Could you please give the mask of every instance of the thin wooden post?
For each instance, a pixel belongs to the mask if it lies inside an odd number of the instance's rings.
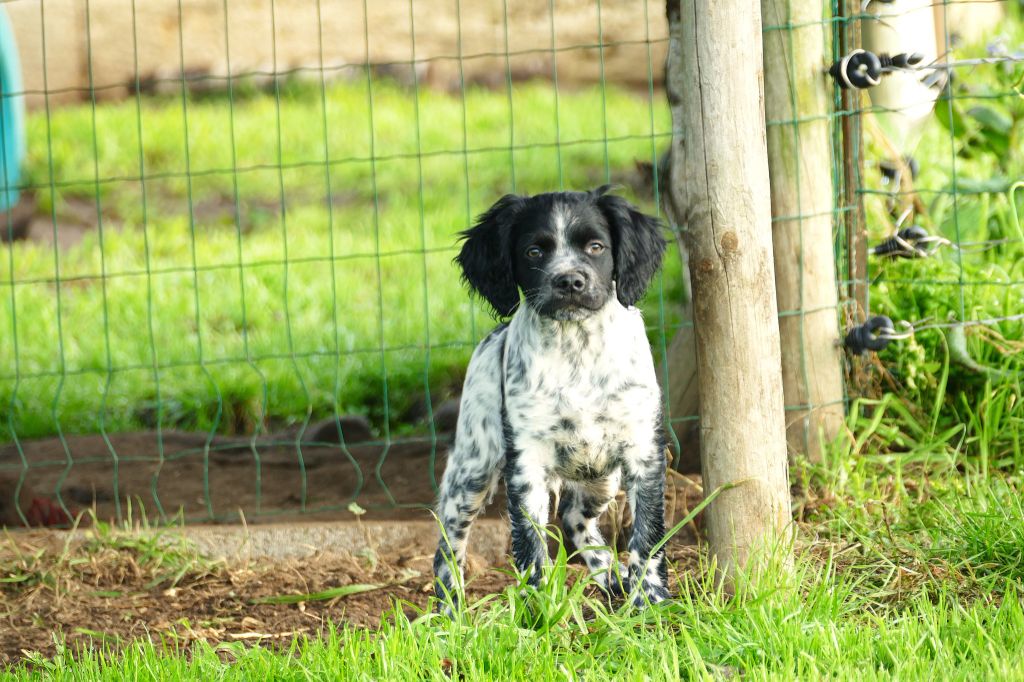
[[[665,84],[672,120],[672,136],[670,146],[659,165],[658,173],[664,168],[664,175],[659,177],[662,181],[662,202],[666,215],[677,228],[676,241],[684,262],[684,277],[689,277],[687,246],[683,238],[688,220],[687,200],[682,131],[687,85],[682,75],[680,4],[679,0],[667,0],[666,6],[669,31],[668,52],[665,71]],[[682,316],[689,324],[679,329],[667,349],[668,399],[669,413],[673,419],[696,417],[699,419],[673,423],[673,427],[679,442],[680,450],[676,464],[679,471],[687,473],[700,472],[699,399],[694,331],[692,327],[692,308],[688,300]],[[688,282],[685,290],[688,296],[693,292]]]
[[[866,223],[863,196],[858,190],[864,174],[862,149],[861,110],[862,91],[851,88],[841,90],[841,108],[844,113],[840,120],[843,166],[842,192],[843,196],[846,258],[847,297],[852,303],[851,320],[862,321],[858,313],[868,310],[867,261],[867,244]],[[838,55],[845,55],[860,44],[860,21],[856,18],[860,13],[861,0],[841,0],[837,5],[840,22],[838,29]]]
[[[828,91],[832,87],[825,74],[823,5],[805,0],[761,0],[764,25],[764,82],[773,229],[775,275],[782,351],[782,368],[790,454],[805,454],[813,461],[820,461],[822,445],[837,436],[844,417],[838,301],[832,231],[833,188],[830,156]]]
[[[678,73],[682,86],[681,144],[672,151],[682,155],[684,186],[674,188],[686,207],[701,418],[702,481],[707,492],[729,485],[709,507],[706,516],[710,547],[726,587],[732,587],[740,574],[756,573],[772,543],[785,539],[791,526],[783,395],[772,248],[770,194],[763,104],[761,16],[759,0],[681,0],[679,7]]]

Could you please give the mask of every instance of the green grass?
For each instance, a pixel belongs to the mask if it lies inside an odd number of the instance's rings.
[[[32,656],[6,671],[7,679],[107,680],[120,679],[463,679],[467,680],[574,679],[742,679],[933,680],[1024,680],[1024,584],[1020,569],[1024,548],[1018,537],[1024,525],[1019,483],[1009,479],[992,482],[973,475],[969,492],[940,485],[929,487],[924,501],[883,482],[886,465],[862,464],[874,474],[879,498],[862,506],[852,497],[820,509],[815,521],[802,524],[794,572],[775,571],[732,598],[715,588],[707,565],[683,577],[679,598],[644,612],[610,609],[603,601],[587,597],[580,583],[565,588],[565,552],[560,553],[550,571],[554,581],[536,593],[521,594],[519,585],[470,606],[452,619],[426,614],[410,620],[399,610],[385,617],[375,631],[335,626],[322,638],[298,638],[278,649],[248,646],[239,642],[181,644],[171,638],[137,641],[115,647],[98,639],[94,649],[78,650],[59,645],[56,658]],[[1019,501],[996,512],[991,505],[1007,494]],[[934,539],[931,545],[906,541],[921,533]],[[997,548],[998,556],[972,550],[976,547]],[[1015,532],[1018,542],[992,542]],[[998,524],[967,521],[987,518],[998,518]],[[830,527],[837,529],[835,537],[824,539]]]
[[[451,263],[458,233],[503,193],[590,187],[631,174],[636,160],[650,161],[668,126],[664,102],[612,88],[555,93],[546,82],[517,86],[507,93],[472,89],[460,97],[373,80],[372,127],[365,79],[318,88],[296,83],[275,94],[249,93],[231,106],[227,97],[189,99],[169,98],[69,107],[30,116],[28,170],[41,210],[62,222],[75,212],[102,216],[102,227],[69,251],[57,253],[45,245],[17,244],[0,261],[0,403],[11,416],[0,421],[0,440],[73,432],[119,431],[144,425],[245,432],[341,411],[370,413],[383,434],[400,423],[396,416],[428,390],[442,394],[456,387],[474,343],[494,324],[483,307],[470,301]],[[680,299],[679,259],[675,257],[663,282],[668,301]],[[651,325],[659,324],[659,293],[646,305]],[[515,149],[509,151],[509,107],[514,121]]]
[[[645,616],[602,617],[590,622],[568,621],[553,632],[542,634],[516,627],[503,607],[495,608],[488,617],[471,623],[409,622],[401,618],[375,632],[341,629],[325,639],[294,643],[284,654],[237,644],[197,645],[185,657],[170,646],[134,644],[122,654],[89,653],[70,665],[71,652],[40,663],[33,674],[23,669],[9,679],[32,679],[35,673],[54,680],[174,679],[516,680],[595,679],[657,680],[726,679],[739,674],[745,679],[930,680],[1022,679],[1020,627],[1024,627],[1024,614],[1017,599],[1006,600],[1001,606],[956,607],[950,599],[918,600],[909,605],[901,618],[890,621],[857,611],[864,605],[844,597],[848,585],[826,581],[812,593],[783,597],[776,594],[754,594],[752,604],[743,605],[706,595],[684,600]]]

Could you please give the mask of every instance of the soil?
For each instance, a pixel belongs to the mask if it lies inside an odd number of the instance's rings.
[[[376,627],[397,603],[412,618],[428,604],[434,532],[423,532],[423,539],[355,552],[284,558],[251,555],[223,561],[197,560],[194,549],[177,555],[173,547],[155,553],[100,526],[89,530],[92,514],[84,514],[78,521],[88,531],[73,534],[47,529],[14,529],[25,524],[13,502],[20,478],[19,506],[35,525],[63,525],[57,493],[72,513],[92,509],[97,519],[140,525],[170,521],[179,510],[188,522],[184,536],[201,534],[209,500],[214,519],[252,524],[270,521],[293,529],[353,518],[353,500],[365,511],[358,523],[434,523],[428,510],[435,496],[433,481],[442,474],[447,442],[424,439],[347,445],[325,442],[296,444],[295,433],[257,439],[218,437],[183,432],[138,433],[36,440],[0,447],[0,523],[9,529],[0,546],[0,623],[0,664],[16,661],[36,652],[52,657],[60,640],[72,646],[118,646],[142,636],[187,645],[198,640],[270,645],[325,631],[331,621],[361,627]],[[670,472],[666,500],[668,522],[673,524],[697,504],[702,494],[699,478]],[[507,574],[490,566],[484,555],[469,555],[469,599],[500,591],[510,582]],[[343,598],[287,604],[252,602],[262,597],[312,593],[343,585],[368,583],[385,587]],[[698,522],[683,529],[670,544],[670,555],[685,568],[696,564]],[[621,548],[629,525],[627,506],[622,499],[602,522],[607,536]],[[483,516],[500,517],[505,507],[500,491]],[[330,429],[306,432],[325,439]],[[256,500],[257,471],[263,498]],[[358,433],[357,423],[346,431]],[[40,507],[53,513],[36,514]]]
[[[434,483],[440,475],[447,443],[419,437],[385,444],[368,442],[345,446],[335,443],[297,443],[295,435],[283,434],[259,439],[220,437],[209,439],[206,434],[149,431],[122,434],[73,436],[27,441],[0,447],[0,494],[3,525],[23,525],[11,503],[18,480],[22,478],[21,511],[32,498],[45,498],[74,512],[91,507],[102,520],[122,520],[129,516],[154,522],[171,519],[180,513],[186,521],[223,521],[257,523],[268,520],[354,518],[347,506],[354,501],[366,511],[366,519],[430,518],[427,512],[435,497]]]
[[[53,525],[70,520],[59,512],[65,507],[72,515],[91,509],[99,520],[158,523],[170,521],[248,523],[353,519],[353,509],[365,520],[428,520],[446,458],[448,437],[398,439],[389,444],[371,441],[347,445],[327,442],[331,435],[338,440],[333,420],[307,428],[301,444],[294,433],[252,439],[172,431],[72,436],[25,441],[0,447],[0,526],[24,526],[30,507],[56,507],[45,523],[31,522],[26,525]],[[684,510],[690,508],[700,489],[698,476],[683,476],[672,472],[669,494],[670,518],[678,497]],[[483,515],[494,517],[506,507],[500,490]],[[345,432],[355,433],[359,424],[351,424]]]
[[[120,646],[134,639],[150,637],[186,647],[194,641],[263,643],[289,642],[294,636],[321,634],[331,621],[361,627],[377,626],[398,601],[411,618],[427,603],[430,580],[430,556],[406,555],[373,557],[321,556],[314,559],[209,565],[201,561],[182,561],[189,567],[177,581],[173,577],[177,565],[145,564],[140,549],[85,541],[68,551],[54,531],[33,531],[10,538],[0,548],[0,562],[5,578],[20,577],[22,582],[0,583],[3,599],[0,608],[0,664],[17,661],[35,651],[49,657],[56,653],[55,636],[73,651],[78,647]],[[285,595],[308,595],[337,586],[370,583],[384,588],[342,598],[286,604],[258,603],[261,598]],[[508,580],[501,572],[477,569],[469,588],[471,598],[501,590]]]
[[[165,556],[129,541],[80,539],[66,545],[65,535],[48,529],[12,533],[0,546],[0,621],[0,666],[38,655],[53,657],[63,645],[73,654],[83,648],[120,648],[138,638],[185,648],[200,640],[213,644],[239,642],[249,645],[287,646],[294,637],[324,634],[332,623],[372,629],[399,610],[412,620],[426,610],[431,589],[431,555],[415,547],[393,554],[353,556],[325,555],[299,560],[212,563],[169,548]],[[502,590],[512,582],[507,572],[481,564],[480,558],[471,554],[467,569],[467,594],[470,602]],[[262,603],[262,598],[313,594],[336,587],[356,584],[382,586],[370,591],[332,599],[309,599],[295,603]],[[694,573],[700,561],[697,546],[674,541],[667,548],[677,574]]]

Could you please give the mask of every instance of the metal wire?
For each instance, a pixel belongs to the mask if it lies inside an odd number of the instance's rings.
[[[376,486],[385,500],[375,508],[403,509],[425,503],[401,498],[389,473],[400,446],[423,447],[426,487],[435,489],[446,436],[438,429],[434,407],[490,323],[476,307],[467,307],[464,326],[448,325],[452,312],[439,302],[433,265],[456,254],[455,234],[500,193],[571,187],[579,176],[602,183],[620,181],[627,172],[615,150],[627,146],[652,167],[650,211],[662,211],[661,157],[672,136],[661,111],[661,77],[655,53],[667,40],[651,32],[662,10],[646,1],[634,9],[644,27],[611,39],[607,3],[594,0],[596,38],[560,45],[563,7],[549,0],[539,47],[516,48],[515,11],[503,0],[494,49],[468,50],[462,24],[470,4],[451,0],[457,32],[451,54],[418,54],[416,30],[423,30],[413,0],[401,4],[408,24],[409,58],[374,61],[376,39],[368,0],[361,2],[362,64],[328,63],[321,1],[316,1],[315,63],[295,66],[282,61],[277,30],[285,9],[270,1],[266,68],[236,69],[232,59],[239,41],[226,0],[222,0],[224,71],[199,73],[189,69],[187,3],[176,1],[177,41],[173,69],[152,77],[140,73],[137,0],[131,0],[133,77],[129,83],[98,82],[93,70],[95,18],[86,2],[87,86],[49,87],[47,9],[40,3],[38,29],[43,48],[42,86],[3,93],[3,97],[41,96],[35,169],[17,187],[42,198],[53,248],[47,268],[23,266],[19,244],[9,248],[0,289],[12,313],[4,323],[11,337],[0,371],[1,428],[11,444],[0,446],[0,470],[17,473],[14,498],[42,471],[55,470],[45,491],[66,514],[75,511],[68,489],[78,468],[108,467],[114,516],[123,520],[129,498],[147,493],[159,521],[175,517],[162,492],[172,466],[192,462],[202,479],[201,496],[184,516],[189,521],[222,521],[237,513],[221,501],[212,472],[222,454],[241,452],[251,471],[249,517],[271,517],[288,512],[269,455],[287,448],[297,479],[293,505],[299,512],[338,512]],[[799,154],[801,127],[822,120],[832,129],[833,208],[801,211],[774,220],[805,222],[831,214],[831,235],[801,234],[801,253],[809,239],[831,239],[839,267],[835,285],[844,291],[862,286],[865,299],[844,298],[837,307],[805,308],[803,282],[799,306],[778,313],[788,319],[833,310],[837,316],[868,314],[881,302],[870,290],[938,288],[951,298],[954,321],[900,320],[880,335],[896,342],[930,330],[1020,323],[1024,314],[971,318],[970,291],[981,286],[1013,294],[1024,282],[1024,274],[1009,267],[1004,276],[979,277],[964,261],[1016,248],[1024,239],[1009,232],[972,237],[961,225],[962,204],[993,193],[963,184],[954,138],[944,166],[909,191],[874,186],[864,169],[859,128],[845,125],[887,109],[835,95],[825,116],[800,113],[796,71],[790,63],[786,84],[794,116],[766,123],[785,132]],[[672,380],[669,346],[675,331],[692,327],[673,298],[673,273],[658,277],[646,306],[649,331],[667,392]],[[500,109],[494,123],[508,128],[499,141],[471,139],[473,88],[465,68],[475,60],[498,60]],[[350,361],[364,363],[375,394],[354,408],[370,413],[377,431],[364,446],[380,448],[371,465],[357,458],[343,429]],[[59,245],[61,222],[58,207],[64,196],[86,196],[96,212],[95,259],[69,264]],[[311,78],[319,149],[306,159],[288,151],[288,77]],[[915,197],[952,201],[949,230],[910,242],[897,234],[912,214],[892,220],[878,205]],[[123,385],[143,381],[153,402],[154,451],[122,452],[115,434],[124,424]],[[841,11],[847,3],[836,0],[819,22],[792,22],[790,16],[767,18],[763,29],[793,54],[795,30],[823,25],[834,54],[866,13]],[[633,111],[644,129],[618,127],[612,107],[609,64],[615,50],[642,49]],[[55,98],[79,94],[89,109],[89,165],[58,165],[66,131],[57,127]],[[541,138],[532,134],[530,113],[520,110],[514,60],[543,60],[552,111]],[[569,123],[575,94],[565,78],[567,60],[581,54],[594,57],[600,99],[590,113],[596,126],[575,131]],[[246,181],[273,176],[275,250],[255,253],[250,246]],[[195,209],[205,182],[223,179],[231,210],[225,247],[215,255],[204,254],[203,221]],[[105,98],[126,91],[130,91],[131,165],[103,164]],[[325,243],[320,252],[304,253],[293,244],[312,228],[291,210],[309,196],[293,196],[290,173],[323,187]],[[430,88],[421,74],[450,64],[457,72],[450,138],[431,139]],[[187,224],[188,256],[178,261],[161,257],[160,182],[183,188],[175,197]],[[149,106],[172,101],[180,109],[181,167],[154,157]],[[310,269],[329,277],[323,339],[303,339],[298,324],[306,312],[300,273]],[[25,304],[39,290],[53,291],[52,347],[44,359],[28,351]],[[136,332],[143,352],[119,354],[114,322],[124,315],[118,292],[135,281],[146,293]],[[395,113],[382,70],[410,68],[411,81],[404,90],[409,144],[391,149],[382,141]],[[238,122],[247,106],[241,84],[257,81],[271,111],[260,134],[271,150],[266,158],[247,154],[251,133]],[[312,460],[327,449],[354,472],[334,503],[314,499]],[[864,263],[866,277],[858,274],[853,232],[861,219],[874,239],[890,238],[914,260]],[[116,196],[138,208],[139,259],[125,262],[114,259]],[[169,339],[161,321],[165,281],[176,281],[187,294],[188,334]],[[1024,60],[1016,53],[942,61],[913,68],[971,73],[1014,66]],[[215,139],[196,122],[196,93],[223,89],[224,135]],[[168,437],[181,422],[172,414],[178,402],[204,412],[201,444],[170,448]],[[341,122],[331,112],[333,86],[357,79],[365,117]],[[356,170],[366,189],[362,225],[351,226],[335,202]],[[238,343],[219,346],[208,330],[222,297],[229,297]],[[1019,86],[1003,92],[954,92],[938,102],[951,117],[956,105],[1021,97]],[[407,243],[389,232],[391,203],[404,201],[414,208]],[[92,430],[105,443],[103,456],[75,455],[68,433]],[[542,151],[551,162],[551,187],[534,187],[524,159]],[[78,291],[98,287],[94,328],[77,321]],[[268,348],[255,321],[270,305],[284,342]],[[139,462],[154,465],[143,490],[123,490],[122,473]],[[449,162],[460,171],[452,186],[439,191],[430,177],[433,163]],[[691,428],[699,417],[666,412],[673,449],[680,451],[679,429]],[[500,186],[481,186],[474,169],[494,158],[502,169]],[[389,191],[386,167],[411,168],[403,197]],[[418,427],[405,423],[402,408],[412,392],[421,398],[424,415]],[[27,436],[54,435],[57,445],[44,456],[26,450]],[[393,330],[399,317],[423,316],[422,332],[413,337]],[[360,148],[338,148],[331,140],[346,123],[346,133],[366,141]],[[67,405],[85,384],[97,389],[89,409]],[[349,270],[365,275],[359,291],[344,291],[338,278]],[[349,338],[347,316],[366,316],[368,334]],[[449,192],[450,212],[436,219],[432,192]],[[195,150],[215,143],[227,153],[204,165]],[[332,419],[338,438],[312,433],[313,419]],[[242,409],[242,440],[222,441]],[[570,165],[588,150],[593,167],[581,174]],[[275,273],[271,296],[261,289],[256,273]],[[181,376],[194,379],[193,396],[183,396]],[[394,290],[414,292],[397,311]],[[441,219],[449,221],[443,241],[432,234]],[[807,383],[814,372],[805,356],[800,367]],[[358,313],[344,307],[353,297],[366,304]],[[789,413],[825,406],[787,404]],[[83,342],[94,345],[96,353],[77,352]],[[827,170],[799,167],[800,177]],[[362,240],[346,241],[345,235],[358,229]],[[1015,209],[1014,189],[1001,192]],[[298,396],[288,405],[279,394]]]

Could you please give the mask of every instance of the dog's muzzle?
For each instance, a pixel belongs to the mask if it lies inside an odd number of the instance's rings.
[[[609,294],[596,286],[591,276],[585,270],[570,270],[553,275],[549,283],[549,292],[539,312],[547,316],[562,320],[580,320],[601,309],[607,300]]]

